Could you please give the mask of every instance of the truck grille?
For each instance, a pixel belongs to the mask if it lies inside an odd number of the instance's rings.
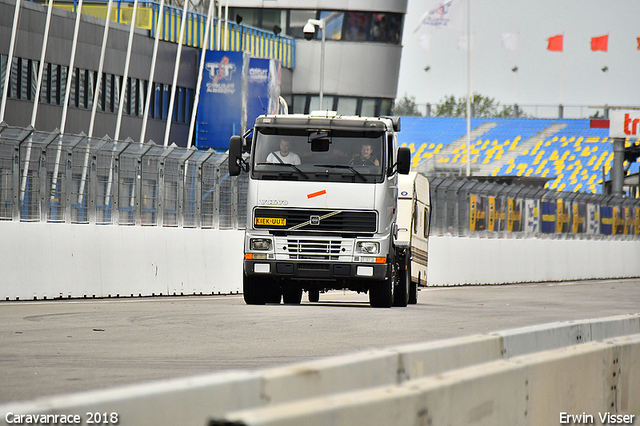
[[[254,212],[254,225],[256,229],[267,229],[288,231],[293,230],[307,232],[375,233],[377,228],[377,220],[376,213],[371,211],[347,211],[324,209],[273,209],[257,208]],[[265,218],[279,220],[273,221],[264,221]]]
[[[338,260],[341,252],[341,241],[314,240],[312,239],[287,239],[287,249],[290,259],[329,260]]]

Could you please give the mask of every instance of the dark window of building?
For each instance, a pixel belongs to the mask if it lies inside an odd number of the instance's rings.
[[[68,74],[69,70],[68,66],[58,66],[58,87],[56,103],[58,105],[62,105],[64,101],[66,95]]]
[[[371,27],[368,40],[373,41],[384,42],[397,44],[400,42],[402,23],[402,18],[400,14],[395,14],[391,13],[387,14],[383,13],[373,13],[372,18]]]
[[[343,39],[347,41],[367,41],[369,32],[371,14],[360,12],[348,12],[346,15],[346,21],[343,26]]]
[[[106,112],[107,105],[106,100],[107,102],[107,85],[108,75],[104,72],[101,79],[100,100],[100,104],[99,106],[101,111]]]
[[[6,55],[0,55],[0,94],[4,93],[4,81],[6,74],[6,65],[8,58]]]
[[[124,111],[127,115],[131,115],[132,113],[132,80],[131,78],[127,78],[125,91],[126,90],[124,98]]]
[[[78,88],[79,84],[78,81],[80,76],[79,73],[79,69],[75,68],[71,77],[70,90],[69,102],[69,106],[77,107],[79,103],[79,99],[78,95],[79,93]]]
[[[162,109],[163,99],[162,101],[163,93],[163,85],[158,83],[154,83],[155,87],[153,91],[154,95],[153,110],[154,110],[153,117],[157,119],[162,119]]]
[[[169,85],[163,84],[162,87],[163,87],[162,104],[162,119],[165,119],[169,117],[168,112],[169,108],[169,104],[171,93],[171,86]]]
[[[343,34],[344,13],[336,11],[321,11],[320,14],[320,19],[325,19],[325,29],[326,33],[325,38],[329,40],[342,40]],[[322,36],[321,32],[318,29],[316,32],[316,38],[321,38]]]
[[[114,87],[114,76],[110,74],[107,74],[105,80],[105,97],[106,101],[105,112],[113,112],[114,98],[113,85]]]
[[[293,37],[300,38],[304,37],[303,29],[309,19],[315,19],[317,16],[317,12],[314,10],[290,10],[288,16],[288,20],[286,33]]]
[[[14,97],[20,99],[21,77],[21,71],[22,59],[14,57],[12,62],[12,66],[10,80],[8,97]]]
[[[40,98],[40,102],[45,103],[50,103],[50,92],[51,82],[50,78],[51,74],[51,64],[46,62],[43,68],[43,74],[42,78]]]
[[[402,14],[394,13],[348,12],[331,11],[321,11],[318,15],[321,19],[325,19],[326,25],[326,38],[332,40],[359,41],[366,41],[399,44],[402,31]],[[316,30],[316,38],[321,38],[321,33]]]

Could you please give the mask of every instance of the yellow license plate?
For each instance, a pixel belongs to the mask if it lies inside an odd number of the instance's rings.
[[[271,226],[286,226],[286,218],[268,218],[256,217],[254,220],[254,224],[256,225]]]

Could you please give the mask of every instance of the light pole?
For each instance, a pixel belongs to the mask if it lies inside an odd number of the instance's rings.
[[[608,66],[605,65],[602,69],[602,72],[605,73],[606,83],[605,107],[604,112],[604,118],[609,120],[608,96],[609,98],[609,85],[608,70]]]
[[[325,19],[309,19],[306,25],[304,26],[303,31],[305,39],[310,40],[314,37],[315,33],[315,28],[316,26],[322,31],[321,46],[320,80],[319,91],[319,96],[320,110],[324,109],[323,106],[324,77],[325,46]]]

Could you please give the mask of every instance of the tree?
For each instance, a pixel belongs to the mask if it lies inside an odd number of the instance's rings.
[[[400,100],[395,106],[393,110],[393,115],[404,116],[422,116],[417,107],[415,101],[415,97],[408,97],[406,93],[405,93],[404,97],[400,99]]]
[[[472,109],[472,117],[477,118],[509,118],[514,116],[514,107],[504,105],[500,110],[500,103],[493,98],[476,93],[474,93],[471,99]],[[466,117],[466,96],[456,99],[454,95],[449,95],[444,98],[435,108],[434,116],[439,117]],[[520,117],[524,117],[521,113]]]

